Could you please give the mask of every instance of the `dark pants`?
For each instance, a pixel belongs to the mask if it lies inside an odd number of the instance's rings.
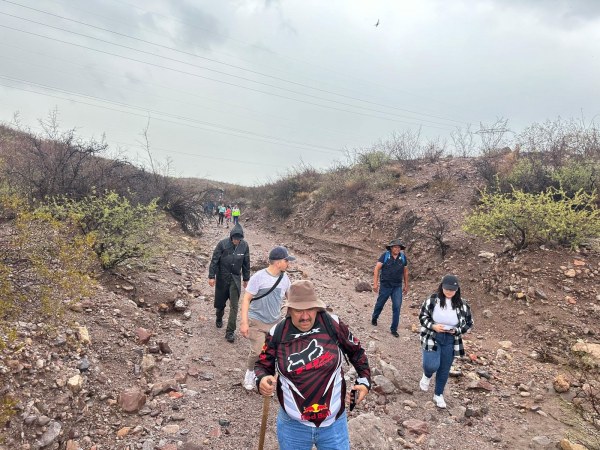
[[[223,213],[219,213],[218,222],[219,225],[222,225],[224,220],[224,215]]]
[[[372,320],[377,320],[383,309],[387,301],[391,297],[392,299],[392,323],[390,328],[392,332],[398,329],[400,318],[400,311],[402,303],[402,286],[391,287],[382,283],[379,288],[379,295],[378,295],[372,316]]]
[[[236,325],[239,302],[239,290],[235,281],[231,280],[229,283],[229,289],[225,286],[220,286],[217,283],[215,290],[215,299],[216,317],[218,320],[222,320],[226,303],[228,299],[229,301],[230,308],[226,331],[229,332],[234,332],[236,329]]]
[[[434,373],[436,374],[435,395],[442,395],[446,384],[448,380],[450,371],[454,357],[454,335],[447,333],[436,333],[435,340],[437,344],[437,351],[427,351],[423,350],[423,370],[426,377],[430,378]]]

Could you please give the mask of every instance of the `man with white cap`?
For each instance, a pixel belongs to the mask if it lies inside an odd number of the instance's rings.
[[[269,266],[255,273],[250,279],[246,288],[241,307],[241,313],[240,334],[250,340],[251,347],[247,362],[247,368],[244,379],[243,386],[248,390],[252,390],[255,386],[254,365],[260,354],[268,332],[281,318],[282,303],[290,286],[290,280],[286,272],[291,262],[297,259],[289,253],[286,247],[278,246],[269,251]]]
[[[350,391],[355,392],[357,404],[364,399],[370,388],[370,370],[366,354],[359,341],[339,318],[326,312],[324,302],[317,298],[313,284],[307,280],[293,282],[288,292],[288,298],[285,304],[288,308],[286,318],[270,330],[255,368],[259,392],[264,396],[272,395],[276,389],[280,407],[277,422],[277,434],[280,450],[313,449],[350,449],[345,403],[350,400]],[[344,354],[357,371],[357,378],[351,390],[347,393],[342,364]]]

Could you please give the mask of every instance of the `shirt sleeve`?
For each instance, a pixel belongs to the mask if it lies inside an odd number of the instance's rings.
[[[362,347],[358,338],[353,335],[345,323],[338,319],[337,323],[334,318],[333,322],[336,322],[338,334],[339,345],[342,351],[347,355],[350,362],[356,370],[357,374],[357,378],[356,382],[365,386],[370,389],[371,388],[370,369],[367,356],[365,351]]]
[[[261,379],[266,376],[275,374],[275,369],[277,348],[274,346],[273,339],[273,335],[276,325],[271,328],[271,329],[267,335],[262,349],[258,359],[255,364],[254,370],[256,378],[256,385],[259,386]]]
[[[458,332],[458,334],[462,334],[466,333],[469,329],[471,329],[473,325],[473,321],[470,306],[463,299],[464,305],[463,303],[463,308],[465,320],[465,322],[463,326],[457,328]]]
[[[384,263],[385,253],[385,252],[378,258],[378,262],[382,263],[382,264]]]
[[[245,287],[245,291],[253,295],[254,296],[258,293],[259,289],[259,278],[262,274],[260,272],[256,272],[250,279],[246,288]]]
[[[435,323],[432,317],[431,312],[431,307],[430,309],[431,302],[435,300],[430,297],[426,300],[422,304],[419,316],[419,320],[421,325],[425,328],[432,330]]]

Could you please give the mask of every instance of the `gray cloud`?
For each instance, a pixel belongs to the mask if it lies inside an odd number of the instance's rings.
[[[492,0],[492,3],[496,4],[498,8],[502,9],[508,6],[516,11],[521,11],[530,13],[549,23],[567,28],[573,28],[581,24],[595,21],[600,18],[600,1],[596,0]]]
[[[184,0],[174,0],[169,3],[171,10],[171,14],[177,18],[174,22],[174,26],[177,31],[178,40],[191,48],[208,49],[213,43],[220,43],[226,40],[226,30],[221,26],[221,22],[216,15],[207,12],[201,9],[191,2]]]

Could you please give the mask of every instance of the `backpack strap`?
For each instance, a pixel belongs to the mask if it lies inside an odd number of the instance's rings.
[[[279,276],[275,282],[267,292],[259,296],[254,297],[249,301],[251,302],[260,299],[269,295],[278,285],[282,279],[284,275],[284,272],[281,272]]]
[[[286,317],[278,323],[275,327],[272,339],[271,340],[275,347],[278,347],[282,340],[283,330],[284,327],[287,320],[287,317]]]
[[[348,365],[350,364],[347,356],[344,352],[339,345],[339,341],[336,330],[333,324],[331,316],[325,311],[323,311],[319,314],[321,315],[325,330],[335,343],[342,352],[345,360]],[[285,319],[280,321],[275,327],[271,341],[275,347],[278,347],[282,340],[283,336],[283,331],[288,318],[286,317]]]
[[[321,314],[326,330],[328,334],[334,341],[336,345],[341,350],[345,360],[348,365],[350,364],[348,358],[346,354],[339,345],[339,341],[338,337],[337,332],[333,324],[333,319],[327,311],[323,311]]]

